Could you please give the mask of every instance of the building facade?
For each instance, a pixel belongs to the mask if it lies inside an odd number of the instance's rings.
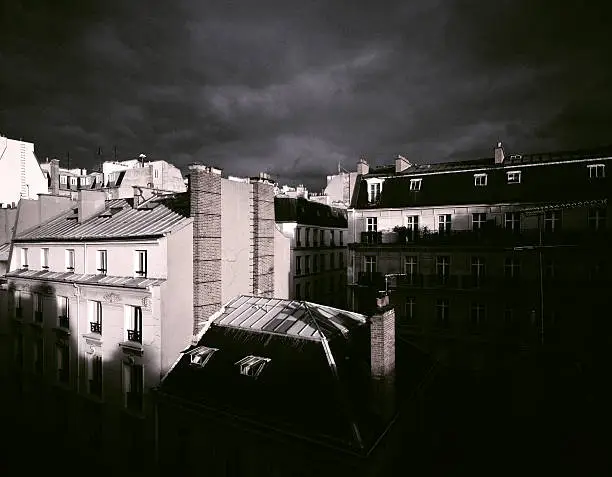
[[[448,362],[480,368],[490,356],[543,344],[587,350],[590,335],[608,306],[605,290],[610,284],[609,229],[610,151],[592,151],[506,156],[500,143],[491,159],[418,166],[399,156],[395,165],[370,171],[363,163],[349,217],[350,260],[348,269],[351,309],[367,310],[376,291],[387,289],[396,308],[400,333]]]
[[[47,182],[35,156],[33,143],[10,139],[0,135],[0,208],[7,205],[15,206],[21,198],[32,199],[37,199],[38,194],[48,193]]]
[[[185,281],[190,279],[193,265],[191,247],[193,230],[192,219],[176,213],[160,204],[146,202],[138,205],[122,200],[107,201],[103,192],[81,190],[75,208],[15,235],[4,291],[5,297],[0,322],[4,339],[2,361],[6,363],[3,390],[16,399],[8,409],[21,409],[24,419],[45,423],[47,429],[64,428],[66,436],[84,443],[87,452],[100,453],[120,435],[124,435],[127,442],[116,450],[116,458],[128,457],[135,448],[144,449],[152,443],[152,420],[147,418],[150,414],[149,390],[156,385],[192,336],[193,295],[191,287],[185,287]]]
[[[314,300],[322,304],[344,308],[346,304],[346,264],[348,223],[345,210],[317,203],[301,198],[289,198],[276,196],[274,204],[276,225],[284,238],[280,240],[275,251],[275,262],[279,271],[283,263],[290,265],[284,273],[277,273],[276,281],[287,281],[287,298],[299,300]]]

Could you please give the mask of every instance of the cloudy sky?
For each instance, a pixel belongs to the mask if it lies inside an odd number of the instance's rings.
[[[611,50],[608,35],[612,18],[610,6],[589,6],[586,1],[512,0],[479,1],[463,0],[362,1],[358,0],[139,0],[2,0],[0,8],[0,134],[34,142],[39,158],[58,157],[64,166],[68,151],[73,165],[93,167],[99,146],[105,159],[112,159],[114,144],[121,160],[144,154],[183,166],[197,161],[223,167],[228,174],[240,175],[268,171],[288,183],[299,181],[318,189],[323,185],[321,178],[337,169],[338,162],[351,170],[361,154],[375,163],[390,162],[398,152],[419,163],[488,156],[499,139],[511,154],[612,144]]]

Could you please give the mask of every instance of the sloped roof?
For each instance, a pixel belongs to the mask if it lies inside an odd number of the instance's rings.
[[[275,197],[275,222],[297,222],[298,224],[311,225],[325,227],[333,227],[344,228],[348,227],[347,214],[346,210],[311,201],[304,198]]]
[[[0,261],[7,261],[9,257],[10,250],[11,244],[9,241],[8,243],[0,244]]]
[[[592,161],[586,162],[589,158],[575,162],[571,159],[560,159],[552,154],[539,161],[530,156],[506,160],[503,165],[493,165],[493,159],[474,161],[469,166],[463,163],[450,163],[443,165],[419,166],[410,168],[399,174],[386,175],[379,200],[376,204],[368,203],[367,177],[381,177],[375,173],[361,176],[356,187],[357,193],[351,206],[359,209],[372,208],[393,208],[472,204],[564,202],[568,201],[597,200],[607,198],[612,187],[611,181],[612,171],[608,170],[604,178],[590,179],[586,165],[595,163]],[[509,184],[507,180],[508,171],[521,171],[521,179],[519,184]],[[487,185],[481,187],[474,184],[474,173],[487,173]],[[421,178],[421,189],[417,191],[410,191],[410,179]],[[602,157],[598,159],[610,167],[611,162],[609,157]]]
[[[18,235],[14,242],[51,241],[100,240],[107,240],[121,238],[137,238],[162,236],[189,223],[191,219],[178,214],[161,204],[157,204],[155,207],[133,208],[127,200],[121,199],[107,200],[104,210],[82,223],[77,222],[78,208],[73,208],[65,213]]]
[[[22,278],[38,280],[49,282],[60,282],[82,284],[93,284],[113,287],[134,288],[140,288],[145,289],[150,286],[160,286],[166,279],[151,278],[131,277],[88,274],[78,274],[66,272],[54,272],[43,270],[37,270],[19,269],[6,274],[6,278]]]
[[[370,393],[369,332],[365,316],[307,302],[254,297],[243,295],[234,299],[214,315],[195,345],[187,350],[164,379],[159,389],[161,394],[177,397],[192,407],[215,415],[228,414],[283,432],[315,440],[320,443],[358,453],[368,452],[389,423],[389,417],[381,414],[376,401]],[[250,355],[269,359],[257,378],[241,375],[237,363]],[[217,350],[203,367],[191,366],[189,351],[202,346]]]

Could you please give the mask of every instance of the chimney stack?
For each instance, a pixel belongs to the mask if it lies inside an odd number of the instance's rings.
[[[412,166],[412,164],[404,157],[400,155],[398,155],[395,161],[395,172],[398,173],[402,172],[406,170]]]
[[[221,267],[222,251],[221,224],[221,171],[204,165],[193,165],[189,167],[190,175],[191,215],[194,219],[193,226],[193,263],[194,320],[193,329],[194,335],[198,334],[204,325],[207,319],[221,307],[222,295]]]
[[[497,146],[494,149],[495,164],[503,164],[505,157],[503,148],[501,142],[498,142]]]
[[[369,318],[370,328],[370,354],[371,380],[373,399],[371,400],[375,411],[385,420],[390,420],[395,413],[395,364],[396,360],[395,345],[395,310],[389,303],[389,297],[386,295],[377,299],[377,307],[375,313]]]
[[[78,193],[78,222],[82,223],[101,212],[105,209],[106,194],[102,191],[81,189]]]
[[[359,160],[357,164],[357,174],[364,175],[369,173],[369,166],[365,158],[365,157],[362,156]]]
[[[52,159],[50,162],[49,172],[50,180],[50,194],[55,196],[59,195],[59,159]]]
[[[253,199],[252,203],[253,217],[252,239],[253,253],[253,294],[259,296],[274,297],[274,242],[275,220],[274,197],[274,182],[267,177],[266,176],[251,180]]]

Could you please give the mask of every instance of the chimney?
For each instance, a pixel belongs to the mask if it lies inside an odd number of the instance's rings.
[[[365,158],[365,157],[362,156],[359,160],[357,164],[357,174],[363,175],[368,174],[369,170],[369,166]]]
[[[393,307],[389,305],[389,297],[386,295],[377,299],[376,312],[369,318],[370,328],[370,353],[372,404],[374,411],[385,421],[390,420],[395,413],[395,363],[396,359],[395,346],[395,312]]]
[[[78,191],[78,222],[82,223],[99,213],[105,209],[106,194],[102,191],[82,189]]]
[[[395,172],[398,173],[402,172],[406,170],[412,166],[412,164],[404,157],[400,155],[398,155],[395,161]]]
[[[192,165],[189,168],[190,176],[191,217],[193,217],[193,271],[194,315],[193,332],[196,336],[201,330],[207,319],[221,307],[222,295],[221,267],[222,253],[221,222],[221,171],[204,165]]]
[[[501,141],[500,143],[499,141],[497,145],[494,149],[495,164],[503,164],[505,156],[504,157],[504,152]]]
[[[50,180],[50,194],[55,196],[59,195],[59,159],[52,159],[50,162],[49,172]]]
[[[253,218],[252,239],[253,271],[253,294],[259,296],[274,297],[274,242],[275,220],[274,197],[274,182],[267,177],[263,178],[260,174],[260,179],[251,179],[253,199],[252,204]]]

